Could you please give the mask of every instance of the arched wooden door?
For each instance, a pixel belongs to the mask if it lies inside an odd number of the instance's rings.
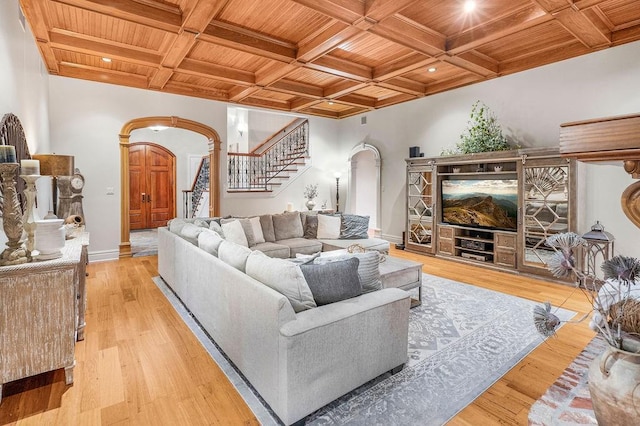
[[[155,228],[166,225],[168,220],[175,217],[175,208],[176,204],[175,193],[176,170],[175,165],[175,155],[162,146],[146,142],[130,143],[129,154],[129,178],[130,188],[129,217],[131,230],[140,229]]]

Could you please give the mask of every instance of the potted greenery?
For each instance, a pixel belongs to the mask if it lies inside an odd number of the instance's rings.
[[[317,203],[313,200],[317,197],[317,189],[318,185],[316,184],[310,184],[305,187],[304,195],[307,200],[305,204],[308,209],[309,210],[313,210],[313,209]]]
[[[467,128],[464,133],[460,135],[460,140],[453,150],[444,150],[442,155],[480,153],[482,152],[503,151],[511,149],[506,138],[503,134],[502,129],[495,115],[488,106],[478,100],[473,104]]]
[[[593,308],[590,324],[591,328],[601,334],[608,343],[608,347],[600,356],[595,358],[589,369],[589,388],[595,415],[599,424],[614,424],[618,425],[637,424],[638,414],[637,407],[640,402],[633,394],[640,385],[640,284],[640,263],[638,259],[619,255],[603,262],[601,267],[604,274],[605,283],[600,283],[577,269],[574,252],[578,248],[586,245],[586,240],[574,233],[561,233],[546,238],[546,244],[556,250],[546,265],[555,277],[575,276],[577,285],[589,300]],[[551,311],[551,304],[547,302],[542,306],[537,306],[534,310],[534,322],[539,332],[545,336],[553,335],[561,322]]]

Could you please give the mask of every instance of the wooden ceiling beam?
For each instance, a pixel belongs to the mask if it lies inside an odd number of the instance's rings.
[[[99,39],[81,34],[58,30],[54,30],[49,33],[50,45],[55,48],[95,56],[102,56],[138,64],[156,66],[160,65],[162,59],[161,55],[154,51],[120,43]]]
[[[365,82],[358,82],[347,80],[345,80],[324,89],[323,96],[326,98],[335,98],[352,92],[360,89],[367,86],[369,84]]]
[[[259,56],[280,61],[289,62],[295,60],[296,56],[296,47],[290,44],[279,41],[259,33],[218,21],[213,20],[204,30],[199,37],[200,41],[212,43]]]
[[[228,92],[228,100],[234,102],[240,102],[246,98],[263,89],[259,86],[238,86]]]
[[[446,37],[436,32],[400,16],[393,16],[380,22],[368,31],[373,34],[377,35],[400,45],[429,56],[436,56],[443,53],[446,47]]]
[[[386,98],[376,102],[375,104],[375,108],[381,108],[400,103],[415,99],[418,97],[411,94],[406,93],[402,93],[397,95]]]
[[[269,85],[268,89],[280,92],[301,96],[319,99],[323,98],[323,88],[296,81],[282,79]]]
[[[473,73],[481,75],[484,77],[495,77],[499,71],[499,64],[495,61],[488,58],[483,55],[481,55],[474,51],[469,51],[461,54],[452,56],[446,55],[439,57],[440,60]]]
[[[171,92],[191,96],[198,94],[206,96],[207,98],[225,101],[229,100],[228,94],[226,91],[214,88],[207,87],[183,82],[171,81],[166,84],[165,88]]]
[[[304,65],[308,68],[319,70],[334,75],[360,81],[370,81],[372,78],[372,72],[371,68],[358,64],[328,55],[316,59],[314,62],[313,61]]]
[[[201,76],[207,78],[211,78],[235,84],[247,85],[251,85],[255,84],[255,77],[253,73],[213,64],[192,59],[186,58],[179,67],[178,71],[188,74]]]
[[[465,75],[460,77],[452,78],[444,81],[428,84],[425,95],[430,95],[448,90],[455,88],[462,87],[471,84],[476,83],[479,81],[485,80],[480,76],[473,74],[465,73]]]
[[[368,96],[359,95],[359,94],[352,93],[340,97],[335,99],[337,102],[362,108],[371,109],[375,108],[376,103],[376,99]]]
[[[612,35],[612,39],[613,45],[618,45],[626,43],[633,41],[640,40],[640,23],[638,25],[620,30],[614,31]]]
[[[300,97],[291,101],[291,109],[294,111],[300,111],[307,108],[325,101],[321,99],[312,98]]]
[[[251,96],[244,99],[242,104],[252,106],[289,111],[291,110],[289,102],[283,101],[278,101],[271,99],[267,99],[256,97]]]
[[[352,107],[352,108],[338,112],[338,118],[343,119],[341,118],[346,118],[351,116],[366,112],[369,110],[365,109],[356,107]]]
[[[174,72],[173,68],[168,68],[161,66],[159,66],[153,76],[149,80],[148,85],[149,89],[160,90],[165,87],[165,86],[172,76],[173,76]]]
[[[361,19],[364,15],[364,3],[360,0],[293,0],[293,1],[327,16],[350,25]]]
[[[384,19],[402,11],[404,9],[418,2],[420,0],[365,0],[365,15],[369,18],[379,22]]]
[[[45,0],[21,0],[21,8],[30,25],[32,33],[35,39],[49,73],[55,74],[59,73],[58,61],[50,44],[46,10]]]
[[[97,67],[62,62],[59,66],[61,76],[105,83],[109,83],[119,85],[144,89],[147,89],[147,77],[135,74],[128,73]]]
[[[273,62],[258,70],[255,74],[255,81],[257,85],[263,86],[267,86],[287,76],[304,65],[302,63],[294,62],[291,63]]]
[[[500,65],[500,75],[510,74],[532,68],[531,64],[535,63],[538,66],[553,63],[565,59],[582,55],[591,51],[576,39],[561,45],[550,46],[546,49],[538,51],[534,54],[504,61]]]
[[[413,53],[409,55],[389,63],[374,68],[373,79],[377,81],[382,81],[399,76],[422,67],[426,67],[430,65],[438,62],[438,60],[432,57],[426,56],[421,53]]]
[[[338,112],[336,111],[329,111],[324,109],[318,108],[314,108],[313,106],[300,111],[301,112],[312,115],[321,116],[327,118],[333,118],[335,119],[340,118]]]
[[[451,55],[459,54],[500,38],[549,21],[555,19],[536,4],[531,4],[527,6],[519,9],[510,14],[494,20],[490,21],[486,24],[465,32],[448,40],[446,50]]]
[[[301,62],[310,62],[328,53],[343,43],[363,33],[360,29],[345,24],[341,22],[335,22],[320,32],[314,35],[314,37],[300,45],[298,49],[297,60]]]
[[[422,83],[399,77],[395,77],[378,83],[378,86],[411,95],[414,97],[420,96],[424,96],[426,89],[426,85],[422,84]]]
[[[51,1],[98,13],[131,22],[136,23],[174,33],[178,33],[182,25],[182,15],[180,9],[167,3],[157,3],[158,6],[145,3],[127,0],[49,0]]]
[[[595,15],[591,14],[591,20],[582,12],[571,9],[566,9],[553,15],[559,23],[569,32],[587,47],[592,48],[597,48],[607,46],[611,43],[610,32],[602,32],[604,25],[598,22],[599,18]]]

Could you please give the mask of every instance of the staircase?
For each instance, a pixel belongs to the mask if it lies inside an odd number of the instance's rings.
[[[196,176],[191,189],[183,191],[185,210],[185,217],[197,217],[199,212],[203,207],[208,209],[208,206],[203,206],[204,201],[208,203],[210,167],[209,162],[209,156],[203,156]]]
[[[228,192],[271,192],[292,177],[302,168],[306,165],[309,149],[308,141],[309,129],[308,120],[298,118],[249,153],[228,153]]]

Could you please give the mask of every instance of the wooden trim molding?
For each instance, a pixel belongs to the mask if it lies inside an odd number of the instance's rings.
[[[640,179],[640,114],[628,115],[602,118],[561,124],[560,133],[560,152],[562,156],[573,158],[585,162],[611,161],[622,160],[625,171],[635,179]],[[640,228],[640,182],[635,182],[624,191],[621,197],[621,204],[623,212],[634,224]]]
[[[124,124],[119,135],[121,173],[121,242],[119,248],[119,257],[131,257],[131,247],[129,237],[130,228],[129,217],[129,184],[129,160],[130,134],[133,130],[150,127],[155,125],[185,129],[201,134],[207,138],[210,163],[209,216],[220,216],[220,184],[219,169],[221,142],[220,136],[214,129],[201,123],[194,121],[174,116],[154,116],[134,119]]]

